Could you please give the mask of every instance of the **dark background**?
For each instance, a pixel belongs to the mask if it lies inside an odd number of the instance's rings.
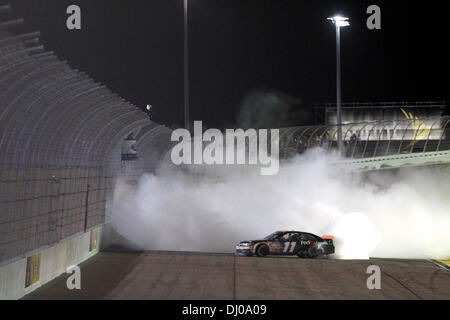
[[[325,18],[340,12],[351,18],[351,26],[342,30],[342,94],[344,102],[379,101],[450,100],[448,90],[449,64],[447,47],[449,35],[448,13],[443,1],[418,2],[398,0],[381,1],[271,0],[190,0],[189,17],[191,120],[203,120],[207,126],[221,128],[235,123],[236,112],[247,93],[257,90],[276,90],[301,102],[297,107],[310,110],[317,104],[335,101],[335,29]],[[10,3],[14,8],[7,18],[25,17],[26,25],[20,31],[42,31],[42,41],[48,50],[52,50],[73,67],[85,72],[126,99],[142,108],[149,104],[154,105],[153,120],[170,125],[183,125],[183,0],[70,0],[0,0],[0,4]],[[82,12],[82,31],[69,31],[66,27],[66,8],[71,4],[80,5]],[[370,31],[366,27],[366,8],[372,4],[380,5],[382,14],[382,29]]]

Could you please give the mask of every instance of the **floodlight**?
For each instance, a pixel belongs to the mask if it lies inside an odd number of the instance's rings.
[[[330,17],[327,19],[331,21],[338,27],[342,27],[349,26],[350,24],[348,20],[349,20],[349,18],[340,16],[333,16],[335,17]]]

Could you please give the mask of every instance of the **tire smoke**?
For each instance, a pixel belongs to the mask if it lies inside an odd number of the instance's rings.
[[[371,257],[416,258],[436,258],[448,256],[450,252],[450,167],[404,169],[363,174],[337,171],[327,164],[336,159],[320,150],[312,150],[282,166],[276,176],[260,176],[257,170],[225,170],[221,173],[215,170],[213,177],[192,178],[189,174],[164,170],[157,175],[145,174],[134,186],[118,180],[114,196],[111,221],[116,231],[130,243],[134,249],[217,252],[233,252],[235,244],[242,240],[259,239],[277,230],[295,230],[311,232],[320,235],[335,235],[336,258],[349,259],[367,259]]]

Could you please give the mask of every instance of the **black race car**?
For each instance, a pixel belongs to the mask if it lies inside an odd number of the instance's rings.
[[[263,257],[267,255],[296,255],[301,258],[316,258],[334,253],[335,249],[332,236],[326,236],[320,237],[316,235],[309,233],[297,231],[277,231],[261,240],[241,241],[236,247],[236,255],[242,255],[249,256],[256,255],[259,257]]]

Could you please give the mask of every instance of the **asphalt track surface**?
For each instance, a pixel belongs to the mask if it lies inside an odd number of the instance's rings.
[[[305,259],[290,257],[236,257],[230,254],[173,252],[102,252],[80,265],[81,269],[81,290],[68,290],[66,284],[66,273],[23,298],[28,299],[174,299],[213,300],[232,299],[244,300],[263,299],[268,300],[279,299],[450,299],[450,271],[430,261],[424,260],[379,259],[363,260]],[[368,265],[378,265],[381,270],[381,290],[368,290],[366,283],[369,276],[366,272]]]

